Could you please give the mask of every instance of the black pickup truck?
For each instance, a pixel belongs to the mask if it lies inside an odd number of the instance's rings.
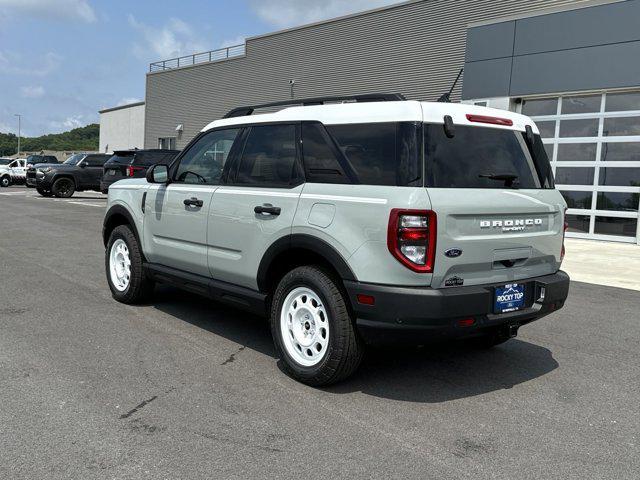
[[[92,190],[99,192],[104,163],[112,156],[110,154],[81,153],[70,156],[63,164],[38,164],[27,169],[27,183],[32,186],[34,185],[42,196],[49,196],[54,195],[61,198],[71,197],[77,191]]]

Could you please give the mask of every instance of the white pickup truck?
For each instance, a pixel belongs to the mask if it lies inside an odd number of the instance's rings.
[[[0,187],[7,187],[15,183],[25,183],[26,179],[26,159],[15,159],[7,165],[0,165]]]

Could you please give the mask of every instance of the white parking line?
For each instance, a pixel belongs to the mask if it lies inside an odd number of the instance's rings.
[[[69,201],[65,203],[67,203],[81,205],[96,207],[100,208],[104,208],[106,206],[104,205],[98,204],[93,204],[85,202],[75,201]]]

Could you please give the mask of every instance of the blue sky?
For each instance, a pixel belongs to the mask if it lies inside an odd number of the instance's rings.
[[[0,0],[0,132],[17,132],[17,113],[22,114],[22,134],[28,136],[59,132],[98,121],[98,110],[109,107],[144,99],[145,74],[150,62],[241,43],[246,37],[398,2],[400,0],[243,0],[227,1],[182,0],[176,1],[126,0]]]

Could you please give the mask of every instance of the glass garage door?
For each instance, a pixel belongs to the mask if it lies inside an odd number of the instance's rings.
[[[521,113],[531,116],[539,127],[549,157],[552,161],[557,187],[563,195],[568,205],[569,236],[640,243],[639,213],[640,203],[640,92],[611,92],[597,95],[570,95],[548,98],[526,99],[521,102]]]

